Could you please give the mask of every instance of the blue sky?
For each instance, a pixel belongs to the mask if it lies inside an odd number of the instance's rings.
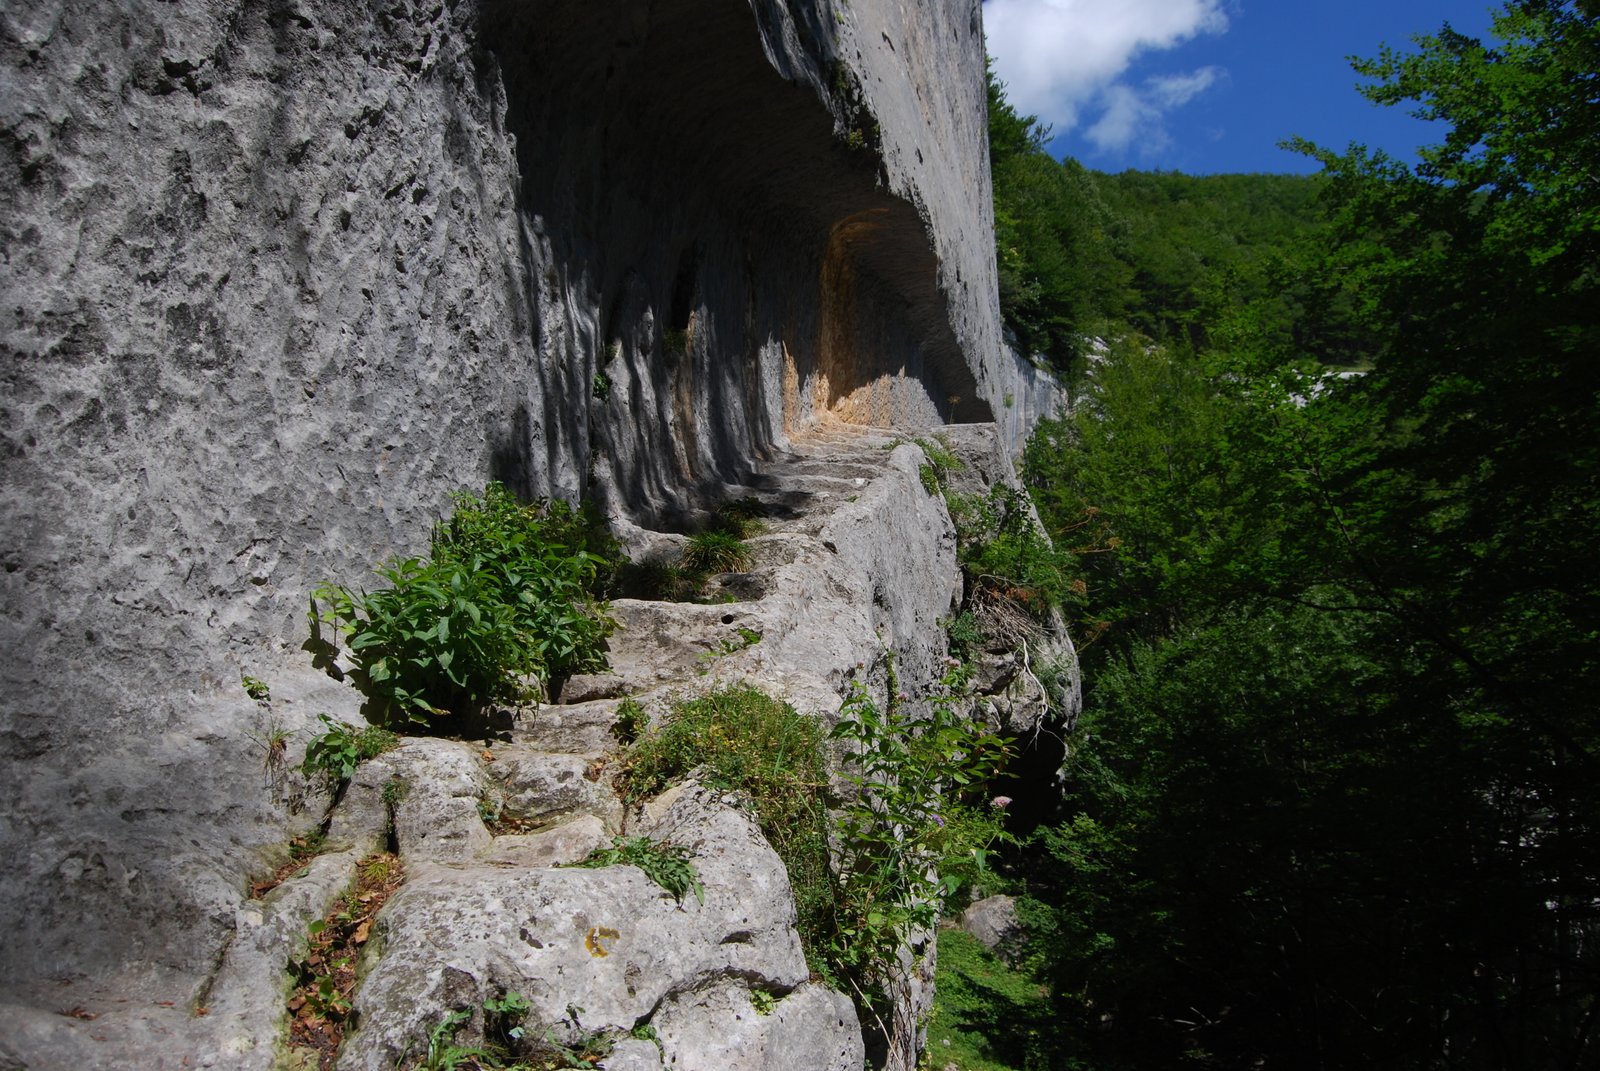
[[[1355,141],[1410,160],[1415,146],[1440,140],[1432,125],[1406,116],[1404,107],[1380,108],[1359,95],[1347,56],[1375,56],[1383,44],[1408,47],[1412,34],[1433,32],[1448,20],[1458,31],[1482,37],[1489,26],[1492,5],[1485,0],[983,0],[988,45],[1014,106],[1053,125],[1052,151],[1101,170],[1164,169],[1198,173],[1241,172],[1305,172],[1317,170],[1313,161],[1277,148],[1276,142],[1296,134],[1335,150]]]

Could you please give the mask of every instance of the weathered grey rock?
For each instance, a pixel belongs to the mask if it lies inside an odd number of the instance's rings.
[[[1008,339],[998,370],[1002,392],[994,409],[994,419],[1008,454],[1014,459],[1020,456],[1034,430],[1043,419],[1058,419],[1070,413],[1072,400],[1066,386],[1051,373],[1041,368],[1018,351]]]
[[[618,1042],[609,1056],[599,1062],[597,1066],[604,1071],[662,1071],[663,1066],[660,1050],[654,1042],[634,1039],[625,1039]]]
[[[625,1031],[648,1019],[665,996],[719,979],[741,979],[782,992],[799,985],[808,973],[794,930],[795,908],[783,866],[743,811],[696,787],[682,793],[648,832],[655,838],[688,848],[705,889],[704,905],[691,894],[680,903],[636,868],[518,870],[414,864],[406,884],[386,906],[375,932],[378,953],[356,1000],[362,1028],[346,1042],[340,1068],[387,1071],[413,1040],[450,1010],[513,988],[534,1005],[529,1021],[536,1034],[560,1023],[569,1004],[583,1007],[583,1027]]]
[[[1021,933],[1015,900],[1011,896],[997,895],[979,900],[968,906],[959,917],[958,923],[961,929],[977,938],[986,948],[994,950],[1015,940]]]
[[[648,523],[687,514],[790,448],[822,441],[836,423],[988,420],[1002,393],[983,138],[982,41],[978,1],[620,0],[598,13],[592,3],[209,2],[42,0],[0,7],[0,805],[0,848],[13,863],[0,909],[0,987],[47,1036],[83,1038],[70,1066],[153,1066],[176,1056],[240,1067],[254,1057],[227,1047],[246,1027],[262,1052],[281,1015],[272,987],[240,988],[227,1016],[55,1017],[45,980],[93,977],[132,993],[152,973],[179,1009],[221,985],[232,948],[255,947],[247,880],[310,820],[262,764],[265,731],[318,732],[317,713],[357,721],[360,696],[309,668],[304,651],[306,597],[324,579],[362,587],[384,558],[421,552],[452,491],[500,478],[522,495],[593,493],[612,516]],[[860,496],[856,511],[819,510],[800,525],[821,544],[769,539],[772,601],[760,644],[710,661],[705,683],[761,676],[809,710],[831,712],[846,676],[896,650],[912,687],[935,655],[934,621],[948,597],[946,529],[901,457],[891,480],[811,473],[815,504]],[[389,827],[388,778],[415,781],[392,817],[397,842],[422,873],[457,874],[492,848],[475,808],[487,780],[470,748],[412,744],[359,773],[330,826],[336,842],[364,851]],[[522,741],[540,750],[590,756],[609,748],[617,698],[539,711]],[[274,698],[263,708],[239,689],[241,672],[268,680]],[[882,140],[853,150],[851,132]]]
[[[590,815],[582,815],[532,833],[503,835],[495,838],[491,844],[481,852],[479,858],[484,864],[527,869],[571,864],[585,859],[594,849],[607,846],[611,840],[610,832],[600,818]]]
[[[399,781],[398,788],[388,791],[409,794],[410,784],[401,773],[401,765],[386,755],[359,765],[345,790],[339,803],[328,816],[327,841],[333,845],[354,847],[368,854],[385,846],[392,824],[391,802],[385,799],[385,786]]]
[[[563,753],[589,756],[603,754],[619,743],[614,733],[620,698],[613,697],[569,703],[542,704],[535,710],[524,713],[512,729],[513,741],[530,749],[547,753]],[[620,695],[625,694],[625,689],[618,687],[615,691]]]
[[[414,737],[379,760],[406,788],[394,808],[394,834],[402,856],[408,860],[459,862],[471,859],[488,846],[491,839],[480,810],[488,796],[489,783],[478,748],[466,743]]]
[[[802,985],[764,1011],[758,1011],[747,987],[723,982],[701,990],[671,995],[652,1021],[661,1038],[666,1067],[687,1070],[716,1068],[725,1071],[855,1071],[863,1066],[865,1052],[854,1006],[845,995],[816,984]]]
[[[15,986],[11,1000],[0,1001],[0,1054],[33,1071],[121,1071],[134,1062],[143,1067],[188,1061],[189,1067],[211,1067],[242,1071],[269,1071],[278,1056],[278,1024],[283,1015],[289,980],[285,969],[291,956],[304,948],[307,924],[324,916],[352,880],[360,851],[324,854],[310,861],[301,875],[290,878],[259,901],[245,901],[237,910],[234,933],[198,987],[188,970],[147,968],[92,977],[71,977]]]
[[[985,705],[991,723],[1015,735],[1036,733],[1048,718],[1070,727],[1082,709],[1081,673],[1075,647],[1060,612],[1052,610],[1048,623],[1040,624],[1002,606],[991,607],[999,619],[984,620],[985,608],[977,607],[977,615],[994,642],[978,657],[976,690],[987,697]],[[947,474],[950,490],[962,494],[984,494],[994,486],[1021,486],[1001,432],[992,424],[979,425],[955,425],[938,429],[934,436],[960,460],[962,466]],[[1030,504],[1034,523],[1044,530]]]
[[[536,819],[582,813],[600,818],[608,829],[619,830],[623,815],[621,804],[608,784],[600,779],[599,770],[590,756],[542,753],[514,745],[495,749],[495,761],[486,765],[486,773],[496,786],[498,804],[506,814],[522,818]]]
[[[252,705],[236,689],[241,670],[283,687],[301,670],[306,593],[327,577],[360,585],[386,556],[420,551],[450,492],[497,476],[524,493],[597,491],[615,513],[643,515],[682,505],[831,410],[917,420],[986,415],[970,370],[994,359],[982,154],[982,50],[977,0],[940,0],[907,17],[887,2],[836,9],[818,2],[622,2],[597,18],[588,3],[401,5],[309,1],[295,6],[44,0],[0,12],[0,270],[4,448],[1,460],[4,739],[3,808],[18,819],[4,846],[24,865],[6,917],[29,917],[39,945],[4,952],[7,975],[110,965],[184,942],[215,945],[226,924],[198,936],[178,915],[228,916],[252,854],[284,832],[267,793],[249,791]],[[886,140],[880,163],[849,150],[831,72],[854,72]],[[863,407],[849,400],[863,389],[888,400]]]

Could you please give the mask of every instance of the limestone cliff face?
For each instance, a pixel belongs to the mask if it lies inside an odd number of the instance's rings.
[[[0,799],[9,867],[0,923],[0,974],[22,980],[118,969],[184,970],[234,939],[245,874],[284,833],[283,814],[263,784],[240,672],[269,678],[292,727],[320,711],[353,714],[354,696],[311,673],[301,652],[307,591],[326,577],[356,582],[386,557],[421,550],[451,491],[499,478],[526,494],[592,495],[619,521],[650,523],[694,506],[822,426],[993,420],[1017,380],[999,342],[986,162],[980,0],[705,0],[350,2],[346,0],[41,0],[0,9],[0,593]]]

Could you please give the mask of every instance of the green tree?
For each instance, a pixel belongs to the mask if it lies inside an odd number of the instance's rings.
[[[1082,355],[1084,338],[1116,312],[1124,272],[1118,252],[1120,223],[1101,201],[1093,176],[1073,160],[1056,161],[1044,148],[1049,132],[1032,116],[1022,116],[1009,104],[991,66],[988,75],[990,153],[994,192],[997,261],[1002,315],[1025,353],[1044,356],[1059,370],[1070,370]]]
[[[1036,923],[1064,1025],[1057,1067],[1582,1068],[1600,1066],[1600,701],[1600,583],[1594,567],[1600,523],[1600,167],[1600,43],[1594,9],[1556,0],[1521,0],[1498,14],[1489,45],[1445,30],[1361,66],[1379,103],[1412,102],[1449,131],[1415,169],[1357,147],[1339,155],[1303,145],[1323,161],[1332,238],[1297,254],[1313,293],[1358,335],[1367,374],[1337,379],[1294,365],[1297,331],[1243,296],[1200,355],[1139,345],[1111,357],[1072,424],[1053,427],[1028,460],[1049,525],[1080,532],[1089,512],[1102,537],[1083,541],[1091,600],[1119,623],[1091,660],[1089,708],[1069,756],[1068,818],[1040,839]]]

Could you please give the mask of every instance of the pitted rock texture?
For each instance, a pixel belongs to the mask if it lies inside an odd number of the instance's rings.
[[[916,425],[992,418],[1002,393],[984,145],[979,1],[657,0],[433,3],[41,0],[0,7],[0,701],[0,846],[13,862],[0,908],[0,1049],[27,1042],[31,1067],[157,1066],[177,1052],[198,1066],[264,1067],[275,1039],[283,948],[330,892],[322,863],[277,914],[247,894],[291,833],[316,825],[322,802],[273,769],[271,740],[288,731],[296,757],[319,713],[356,723],[360,697],[312,670],[303,652],[307,595],[322,580],[362,585],[384,559],[421,552],[451,493],[499,478],[523,495],[595,496],[619,526],[659,527],[743,485],[797,504],[764,540],[760,590],[718,578],[736,600],[769,602],[760,645],[707,660],[709,682],[766,673],[797,701],[826,714],[852,667],[895,649],[914,692],[942,653],[937,621],[950,599],[948,520],[916,491],[913,460],[899,456],[892,481],[798,469],[760,486],[762,461],[812,449],[842,423]],[[477,808],[496,783],[469,750],[431,743],[386,756],[358,777],[329,825],[344,860],[391,836],[423,866],[533,865],[570,856],[616,820],[600,799],[559,800],[540,842],[495,846]],[[518,729],[517,745],[548,756],[603,753],[620,694],[600,680],[589,697]],[[391,809],[382,788],[415,763],[440,775]],[[243,695],[241,672],[271,683],[269,704]],[[928,577],[908,581],[905,560],[927,559]],[[101,1017],[56,1016],[61,1000]]]
[[[840,5],[741,0],[583,3],[299,3],[43,0],[0,10],[0,518],[0,616],[4,847],[18,863],[0,918],[29,938],[5,944],[6,976],[45,977],[176,962],[170,949],[225,942],[247,872],[286,827],[259,771],[259,711],[237,689],[240,672],[270,679],[283,728],[308,728],[319,711],[353,718],[355,705],[306,669],[300,650],[307,593],[324,578],[360,585],[387,556],[418,552],[453,491],[499,477],[524,494],[593,492],[621,519],[681,510],[823,418],[918,423],[989,415],[982,385],[996,357],[982,137],[982,50],[978,0]],[[851,131],[874,128],[877,150],[852,149]]]
[[[79,1021],[41,1010],[42,990],[21,990],[0,1016],[0,1047],[36,1068],[129,1066],[180,1052],[196,1066],[267,1069],[283,1036],[288,961],[368,853],[389,843],[407,866],[408,882],[384,909],[366,952],[357,1031],[346,1040],[340,1067],[388,1068],[450,1012],[514,988],[535,1002],[537,1030],[559,1029],[568,1003],[584,1007],[584,1028],[623,1032],[648,1022],[661,1038],[669,1066],[780,1067],[799,1050],[819,1068],[858,1069],[865,1046],[848,998],[808,985],[786,874],[739,801],[690,785],[674,787],[627,817],[610,784],[619,704],[628,695],[659,719],[673,700],[739,681],[754,684],[830,721],[851,681],[863,681],[883,703],[891,652],[910,704],[924,702],[946,654],[941,623],[959,606],[961,583],[951,523],[942,500],[921,486],[922,451],[893,431],[838,425],[800,441],[724,495],[762,503],[766,513],[746,582],[761,597],[712,605],[628,601],[617,608],[624,626],[611,638],[613,670],[569,689],[577,700],[527,710],[503,738],[481,743],[416,737],[361,765],[327,816],[329,852],[260,900],[244,900],[228,920],[230,937],[204,973],[166,972],[160,999],[210,1009],[206,1016],[167,1016],[165,1006],[123,1005],[136,983],[123,974],[59,991],[99,1019]],[[690,848],[707,897],[677,902],[631,867],[570,868],[620,831]],[[930,991],[918,982],[897,1010],[899,1068],[910,1068]],[[636,1064],[650,1055],[634,1046],[617,1058]],[[770,1016],[752,1012],[756,1000],[772,1003]]]
[[[847,996],[819,985],[806,983],[766,1008],[758,1009],[745,987],[718,985],[669,997],[654,1020],[667,1040],[663,1045],[666,1068],[718,1068],[727,1071],[848,1071],[861,1067],[865,1056],[859,1029],[851,1030],[857,1013]]]
[[[342,1070],[389,1071],[439,1017],[437,1009],[472,1005],[505,990],[518,991],[533,1004],[528,1031],[536,1037],[561,1025],[571,1004],[582,1008],[583,1029],[626,1031],[650,1019],[669,994],[724,978],[785,992],[805,982],[807,970],[794,929],[794,903],[783,866],[745,813],[701,789],[681,793],[662,817],[642,832],[659,841],[687,848],[706,888],[703,906],[691,893],[679,902],[634,867],[532,870],[418,865],[384,911],[377,936],[385,949],[363,982],[356,1005],[363,1027],[347,1040],[339,1065]],[[853,1014],[838,1026],[860,1038]]]

